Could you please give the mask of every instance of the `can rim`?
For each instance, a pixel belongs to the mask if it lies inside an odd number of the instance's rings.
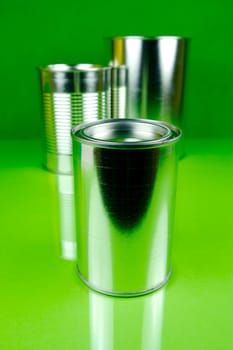
[[[58,63],[56,64],[49,64],[45,66],[38,68],[42,71],[47,71],[53,73],[58,73],[63,72],[61,73],[76,72],[90,72],[97,71],[110,70],[111,68],[107,66],[103,66],[99,64],[86,63],[70,64],[62,63]]]
[[[88,144],[97,147],[105,148],[124,149],[135,149],[152,148],[165,146],[169,144],[174,143],[178,141],[182,135],[182,131],[177,127],[171,124],[165,122],[154,120],[143,119],[129,118],[119,118],[117,119],[108,119],[96,121],[79,125],[74,126],[71,131],[73,141],[77,141],[81,143]],[[134,125],[139,124],[145,124],[150,127],[155,127],[160,128],[164,130],[164,135],[158,138],[142,140],[119,141],[115,141],[98,138],[88,135],[87,131],[98,126],[110,123],[122,123],[122,125],[127,123],[129,124],[133,123]]]
[[[169,35],[151,36],[133,35],[128,35],[130,36],[118,36],[110,38],[113,40],[118,39],[140,39],[145,41],[154,40],[172,39],[181,40],[188,40],[192,39],[190,37],[186,37],[173,35]]]

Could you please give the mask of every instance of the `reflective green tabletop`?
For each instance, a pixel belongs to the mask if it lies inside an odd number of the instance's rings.
[[[232,272],[233,260],[233,161],[232,140],[190,140],[186,142],[186,157],[179,162],[175,231],[173,237],[173,271],[171,279],[165,288],[147,296],[131,298],[120,298],[105,296],[90,290],[76,276],[75,262],[61,257],[61,240],[57,228],[58,215],[56,187],[54,180],[55,175],[49,173],[41,167],[41,150],[39,141],[24,141],[5,141],[0,143],[1,162],[0,187],[1,198],[0,291],[0,349],[7,350],[54,350],[177,350],[231,350],[233,346],[233,276]]]

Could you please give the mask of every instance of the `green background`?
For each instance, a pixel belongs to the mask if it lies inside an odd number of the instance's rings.
[[[1,118],[0,137],[34,138],[39,136],[40,110],[39,85],[37,67],[43,65],[53,63],[70,63],[87,62],[102,63],[104,59],[104,37],[120,35],[178,35],[191,38],[187,72],[186,93],[184,115],[186,136],[199,137],[232,136],[232,121],[233,73],[232,64],[233,60],[232,27],[232,9],[226,1],[197,0],[183,1],[157,1],[145,0],[141,2],[120,0],[116,2],[98,1],[75,1],[67,2],[59,0],[24,1],[1,2],[0,9],[1,43],[0,69],[1,83],[0,87],[1,105]]]
[[[95,2],[31,1],[0,3],[1,48],[0,63],[1,89],[0,162],[1,225],[0,244],[0,350],[210,350],[233,350],[233,275],[232,271],[233,221],[233,182],[232,119],[233,73],[232,6],[223,1],[142,1]],[[155,293],[150,296],[128,299],[111,298],[97,295],[86,288],[76,276],[74,262],[63,260],[59,257],[59,234],[54,228],[55,178],[41,167],[42,152],[40,144],[40,104],[38,72],[36,67],[51,63],[103,62],[104,37],[133,34],[144,35],[180,35],[192,38],[189,52],[185,95],[184,116],[187,155],[179,164],[179,170],[173,252],[173,275],[164,291],[164,302],[158,306],[159,294]]]

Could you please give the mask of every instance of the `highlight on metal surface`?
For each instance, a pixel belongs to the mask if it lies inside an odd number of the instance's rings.
[[[174,212],[177,161],[175,144],[181,137],[181,130],[167,123],[155,121],[129,118],[98,121],[72,128],[73,144],[76,230],[77,240],[78,271],[82,280],[92,288],[106,294],[126,296],[145,294],[161,287],[168,280],[171,268],[170,255],[170,245]]]
[[[106,350],[121,349],[161,350],[162,346],[162,335],[163,323],[164,305],[166,297],[164,287],[155,293],[138,298],[125,299],[121,298],[110,298],[95,292],[89,289],[89,328],[90,350]],[[126,328],[121,326],[126,324]]]
[[[115,67],[123,65],[127,68],[128,75],[127,94],[128,115],[133,118],[146,118],[154,120],[161,120],[171,123],[180,127],[182,124],[182,103],[184,92],[184,83],[186,60],[189,39],[175,36],[148,37],[138,36],[124,36],[120,37],[114,37],[108,41],[108,56],[107,60]]]
[[[111,87],[111,68],[93,64],[87,64],[86,63],[73,65],[61,64],[50,65],[40,68],[41,88],[42,93],[43,115],[42,123],[43,125],[43,136],[45,152],[45,158],[44,162],[46,167],[50,170],[60,173],[72,173],[72,143],[70,134],[72,126],[82,123],[94,120],[111,117],[110,103]]]
[[[76,260],[76,255],[77,251],[76,244],[75,219],[74,202],[74,190],[73,175],[61,174],[55,174],[50,172],[49,176],[50,182],[50,186],[52,197],[52,201],[53,215],[52,217],[53,221],[54,235],[58,249],[58,254],[62,259],[69,260]]]
[[[118,66],[110,65],[112,67],[111,88],[111,117],[114,118],[125,118],[128,114],[128,75],[127,67],[122,65]]]

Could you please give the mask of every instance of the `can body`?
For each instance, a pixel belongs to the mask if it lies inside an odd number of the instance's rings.
[[[185,38],[171,36],[155,37],[125,36],[127,37],[115,37],[111,39],[108,58],[113,66],[123,65],[127,67],[128,71],[128,114],[133,118],[146,118],[154,120],[162,120],[176,125],[181,126],[182,112],[182,103],[184,88],[184,79],[188,42],[189,41]]]
[[[78,268],[81,278],[91,287],[101,292],[108,294],[127,296],[147,293],[162,286],[168,279],[171,267],[170,258],[170,245],[174,208],[177,158],[176,160],[175,142],[180,136],[180,131],[175,131],[164,123],[129,119],[115,119],[80,128],[73,128],[75,202],[76,206],[75,211],[76,221]]]
[[[128,71],[126,67],[121,65],[117,66],[112,66],[111,87],[111,117],[114,118],[126,118],[128,115]]]
[[[45,66],[40,69],[41,86],[43,110],[42,121],[44,148],[44,163],[47,169],[59,173],[72,174],[72,142],[70,133],[73,126],[81,123],[104,118],[109,118],[111,113],[110,109],[111,69],[107,67],[101,67],[96,65],[86,64],[80,64],[75,66],[71,66],[63,64]]]

